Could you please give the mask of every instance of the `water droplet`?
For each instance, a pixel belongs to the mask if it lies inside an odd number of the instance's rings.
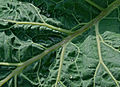
[[[72,59],[71,61],[73,62],[75,60]]]
[[[58,84],[60,84],[59,81]]]
[[[73,78],[71,74],[70,77],[71,80]]]

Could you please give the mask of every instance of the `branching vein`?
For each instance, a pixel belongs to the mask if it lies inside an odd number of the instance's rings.
[[[61,32],[68,34],[69,34],[73,33],[69,30],[56,27],[52,25],[46,24],[48,23],[44,23],[32,22],[27,22],[21,21],[23,22],[19,21],[9,20],[4,19],[0,19],[2,21],[9,22],[17,24],[23,24],[34,25],[45,26],[51,29]]]
[[[0,80],[0,87],[4,84],[10,79],[16,75],[20,74],[22,71],[24,69],[31,64],[39,60],[49,53],[64,45],[65,44],[66,44],[74,38],[80,35],[84,32],[91,28],[92,26],[101,20],[106,16],[112,11],[120,5],[120,0],[116,0],[106,8],[95,18],[81,28],[77,30],[76,31],[71,33],[71,31],[66,30],[59,28],[53,26],[48,24],[43,23],[29,22],[21,22],[10,20],[4,20],[2,21],[11,22],[17,24],[27,24],[36,25],[45,26],[54,30],[55,30],[69,34],[71,34],[62,40],[64,41],[62,41],[54,45],[49,48],[48,48],[40,54],[32,58],[31,58],[28,60],[24,62],[23,62],[22,66],[17,67],[17,68],[10,73],[7,77],[2,80]],[[106,70],[110,75],[118,87],[119,87],[119,85],[115,78],[113,77],[111,73],[102,60],[100,49],[99,50],[99,57],[101,62],[100,62],[104,67]],[[98,34],[97,36],[98,48],[100,48],[100,44]],[[96,27],[98,26],[97,24]]]
[[[102,66],[103,64],[103,66],[108,73],[111,77],[115,83],[117,87],[119,87],[119,83],[118,82],[112,74],[108,68],[103,61],[101,53],[101,49],[99,35],[99,30],[98,26],[99,28],[99,24],[98,22],[95,26],[96,35],[97,45],[98,50],[99,62]],[[99,64],[98,63],[98,65],[99,65]],[[94,82],[95,82],[95,81],[94,80]],[[94,83],[94,85],[95,85],[95,84]]]

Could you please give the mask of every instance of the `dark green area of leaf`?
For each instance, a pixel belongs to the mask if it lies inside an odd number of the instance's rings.
[[[100,12],[98,9],[88,3],[84,0],[10,0],[0,0],[0,20],[0,35],[0,62],[5,62],[16,63],[23,62],[41,53],[46,49],[63,40],[67,35],[67,34],[62,33],[43,26],[33,25],[19,25],[2,21],[5,20],[11,20],[31,22],[36,22],[43,23],[38,14],[39,12],[46,23],[65,29],[70,30],[74,27],[80,23],[86,23],[96,17]],[[93,87],[93,81],[96,68],[99,61],[98,55],[97,50],[98,52],[95,33],[93,26],[91,29],[74,39],[68,44],[64,55],[64,60],[61,75],[61,82],[67,87]],[[32,64],[25,69],[19,74],[17,79],[18,83],[17,82],[18,87],[53,87],[56,81],[60,61],[61,47],[57,50],[52,52],[47,55],[42,59]],[[119,8],[115,9],[110,15],[106,17],[100,22],[99,26],[100,34],[105,42],[109,45],[118,50],[120,50],[120,15]],[[115,50],[101,42],[101,48],[103,59],[106,65],[112,73],[115,78],[119,81],[120,73],[119,74],[120,68],[120,52]],[[96,87],[116,87],[116,85],[110,76],[106,71],[102,65],[100,65],[99,69],[95,78],[96,82],[95,83]],[[6,77],[11,71],[16,68],[12,66],[0,66],[0,80]],[[115,0],[91,0],[101,7],[105,8]],[[14,78],[12,78],[2,87],[14,87]],[[63,87],[60,82],[57,87]],[[38,12],[35,9],[31,4],[35,5]],[[76,30],[82,27],[82,26],[77,27]]]

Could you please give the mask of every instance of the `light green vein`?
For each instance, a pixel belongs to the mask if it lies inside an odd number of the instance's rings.
[[[14,70],[6,77],[4,79],[0,80],[0,86],[2,86],[4,84],[14,76],[21,73],[23,69],[24,69],[31,64],[41,59],[49,53],[55,50],[60,47],[69,42],[76,37],[80,35],[89,29],[95,24],[101,20],[114,10],[116,8],[120,5],[120,0],[115,0],[115,1],[102,11],[97,17],[92,20],[87,24],[85,25],[81,28],[77,30],[65,38],[60,42],[52,46],[44,51],[40,54],[34,57],[33,57],[26,61],[24,63],[22,66],[18,67]]]
[[[10,63],[4,62],[0,62],[0,65],[9,66],[22,66],[23,63]]]
[[[101,49],[99,35],[99,30],[98,26],[99,28],[99,24],[98,22],[95,26],[96,38],[98,51],[99,60],[100,64],[102,64],[105,69],[111,77],[115,83],[117,87],[119,87],[119,83],[118,82],[112,74],[108,68],[104,63],[103,58],[102,60]]]
[[[60,63],[58,71],[57,79],[56,80],[55,87],[57,87],[58,82],[60,81],[60,77],[62,69],[63,61],[64,61],[64,57],[65,51],[67,44],[63,45],[63,46],[60,58]]]
[[[105,9],[101,7],[92,1],[90,0],[84,0],[87,2],[101,11]]]
[[[2,21],[9,22],[17,24],[23,24],[34,25],[45,26],[53,30],[55,30],[63,33],[70,34],[72,33],[70,30],[59,28],[49,24],[45,23],[31,22],[24,22],[11,20],[0,19]]]

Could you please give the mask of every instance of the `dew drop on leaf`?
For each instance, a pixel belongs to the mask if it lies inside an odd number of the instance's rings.
[[[60,82],[56,83],[59,85],[60,85]]]
[[[72,59],[71,61],[73,62],[75,60]]]
[[[71,74],[70,77],[71,80],[73,78]]]

